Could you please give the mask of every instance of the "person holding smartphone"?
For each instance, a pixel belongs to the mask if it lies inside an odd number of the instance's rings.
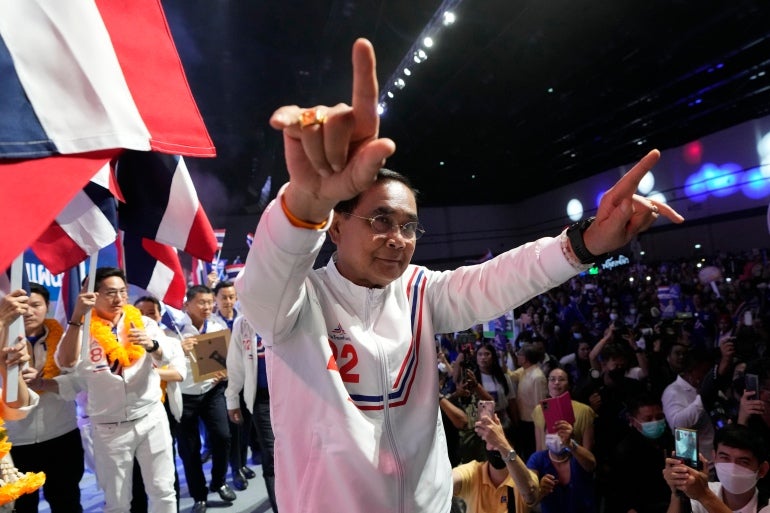
[[[684,463],[677,457],[667,458],[663,475],[672,492],[667,513],[679,513],[685,511],[679,492],[683,492],[690,502],[693,513],[712,513],[747,512],[770,513],[767,496],[760,494],[757,488],[758,480],[765,476],[770,468],[765,440],[746,426],[732,423],[716,433],[712,455],[718,481],[708,481],[708,475]],[[706,464],[706,460],[701,454],[701,462]]]
[[[487,462],[474,461],[452,468],[453,495],[464,500],[467,506],[466,513],[505,513],[511,511],[519,513],[529,513],[537,502],[539,497],[539,488],[537,476],[527,468],[505,435],[499,418],[495,413],[481,415],[475,425],[475,430],[485,443],[487,452]]]
[[[596,460],[593,454],[575,441],[573,437],[573,425],[564,420],[555,423],[556,433],[546,435],[546,449],[534,452],[527,461],[527,467],[535,472],[539,479],[541,513],[595,513],[597,506],[594,473],[596,466]]]
[[[758,392],[745,389],[740,399],[739,408],[736,423],[747,426],[752,430],[757,433],[766,441],[770,441],[770,358],[764,357],[747,362],[745,370],[746,375],[757,375]],[[761,493],[770,496],[770,475],[767,475],[759,480],[758,487]]]

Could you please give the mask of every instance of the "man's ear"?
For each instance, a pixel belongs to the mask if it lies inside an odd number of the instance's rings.
[[[340,233],[340,223],[342,220],[342,216],[335,213],[333,217],[332,223],[328,231],[329,236],[331,240],[335,245],[339,243]]]
[[[759,467],[758,476],[759,479],[763,478],[768,472],[769,469],[770,471],[770,463],[767,461],[763,461],[760,465]]]

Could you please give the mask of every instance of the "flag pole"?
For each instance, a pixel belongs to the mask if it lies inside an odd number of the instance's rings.
[[[20,365],[17,364],[7,368],[7,381],[4,385],[6,389],[6,402],[13,402],[18,400],[18,382],[20,369]],[[19,315],[11,324],[8,329],[7,346],[11,347],[16,344],[17,339],[20,337],[24,338],[25,334],[23,316]],[[11,273],[10,287],[12,291],[22,287],[22,283],[23,263],[24,257],[22,253],[12,262]]]
[[[89,309],[85,316],[81,342],[81,361],[86,361],[89,353],[90,331],[90,323],[93,309]],[[90,255],[87,292],[91,293],[94,292],[95,286],[95,276],[98,259],[98,250]]]

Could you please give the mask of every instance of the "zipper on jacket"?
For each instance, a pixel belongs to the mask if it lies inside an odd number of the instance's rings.
[[[392,456],[396,466],[396,470],[398,481],[398,512],[403,513],[404,509],[404,472],[391,425],[389,411],[389,398],[390,394],[389,371],[386,355],[380,343],[373,337],[381,363],[380,368],[380,379],[383,392],[383,428],[387,436],[392,452]],[[373,301],[372,300],[373,292],[371,289],[367,291],[367,299],[364,311],[366,317],[363,321],[367,327],[367,331],[372,332],[372,327],[371,314]]]

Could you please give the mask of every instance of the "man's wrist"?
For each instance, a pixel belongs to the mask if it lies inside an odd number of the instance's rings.
[[[513,448],[509,446],[507,450],[500,450],[498,451],[502,457],[503,461],[507,463],[515,461],[517,458],[517,453]]]

